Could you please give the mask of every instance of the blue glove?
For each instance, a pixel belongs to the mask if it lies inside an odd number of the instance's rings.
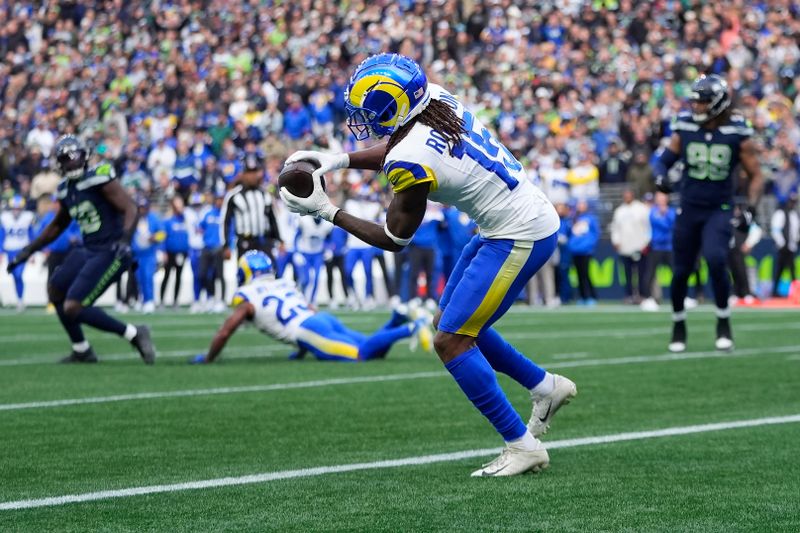
[[[205,364],[207,363],[206,358],[206,354],[202,353],[195,355],[194,357],[189,360],[189,364]]]

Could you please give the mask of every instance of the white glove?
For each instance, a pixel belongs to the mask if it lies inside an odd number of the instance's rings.
[[[312,174],[316,182],[319,177],[330,171],[346,168],[349,166],[349,157],[348,153],[338,154],[325,153],[316,151],[296,151],[285,160],[285,165],[302,160],[308,160],[317,162],[320,166]]]
[[[323,189],[321,184],[323,177],[314,177],[313,182],[313,192],[306,198],[296,196],[290,192],[284,187],[280,187],[279,194],[289,211],[303,215],[311,215],[332,222],[335,215],[340,209],[332,204],[329,198]]]

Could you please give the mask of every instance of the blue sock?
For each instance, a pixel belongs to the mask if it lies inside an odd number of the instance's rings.
[[[546,371],[531,361],[512,346],[493,328],[487,328],[477,339],[477,345],[491,366],[495,371],[504,373],[528,389],[532,389],[545,378]]]
[[[384,357],[393,344],[399,340],[411,336],[413,329],[412,325],[404,325],[399,327],[388,329],[381,329],[361,343],[358,351],[360,359],[365,360]]]
[[[499,386],[494,372],[479,348],[475,347],[465,352],[444,365],[452,375],[467,397],[483,415],[487,418],[506,441],[511,441],[522,437],[527,430],[526,426],[519,415],[514,409]]]
[[[66,316],[63,309],[63,302],[54,304],[57,314],[72,343],[76,344],[84,342],[85,338],[79,322]]]
[[[13,271],[13,275],[17,298],[18,296],[18,301],[22,301],[24,292],[23,269],[19,267]]]
[[[120,336],[124,335],[127,325],[112,317],[100,308],[95,306],[91,306],[83,309],[78,315],[77,320],[100,330],[116,334]]]

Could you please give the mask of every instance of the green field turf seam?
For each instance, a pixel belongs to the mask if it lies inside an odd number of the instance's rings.
[[[51,408],[90,404],[101,404],[128,401],[162,399],[228,394],[253,393],[356,384],[447,377],[449,373],[442,371],[430,371],[414,373],[381,375],[271,384],[155,392],[134,393],[105,396],[0,404],[0,411],[10,411]],[[746,357],[757,355],[775,355],[800,352],[800,346],[793,345],[779,347],[744,349],[732,352],[711,351],[699,352],[670,353],[655,355],[649,355],[553,362],[545,365],[550,370],[570,368],[670,362],[699,359]]]
[[[491,456],[500,452],[501,448],[488,448],[369,462],[324,466],[212,479],[171,484],[154,485],[24,500],[0,502],[0,511],[7,511],[54,506],[144,495],[236,486],[299,478],[313,477],[348,472],[417,466]],[[695,425],[561,440],[545,443],[549,450],[669,437],[720,431],[800,422],[800,414],[793,415]]]

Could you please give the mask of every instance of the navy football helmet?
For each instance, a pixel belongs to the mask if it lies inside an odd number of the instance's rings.
[[[55,145],[54,152],[57,164],[62,176],[68,179],[78,179],[83,176],[89,157],[89,151],[80,139],[73,135],[69,134],[60,137]]]
[[[718,75],[713,74],[711,75],[702,75],[693,82],[689,95],[689,99],[692,104],[692,116],[695,121],[699,123],[705,123],[715,118],[731,106],[732,100],[727,82]],[[703,104],[708,104],[703,111],[697,111],[694,103]]]

